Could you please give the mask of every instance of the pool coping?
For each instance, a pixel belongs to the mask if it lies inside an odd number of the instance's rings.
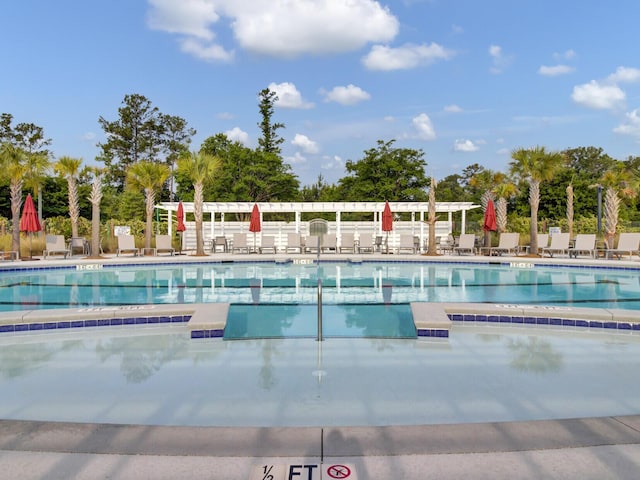
[[[576,448],[594,446],[640,444],[640,415],[533,421],[403,426],[356,427],[197,427],[130,425],[4,420],[0,420],[0,450],[15,451],[128,455],[195,456],[220,457],[296,457],[311,458],[447,454],[470,454]]]

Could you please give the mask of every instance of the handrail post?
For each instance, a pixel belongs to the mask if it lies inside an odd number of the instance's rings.
[[[318,279],[317,295],[318,297],[318,306],[317,319],[318,325],[317,332],[317,341],[323,341],[322,320],[322,281],[320,277]]]

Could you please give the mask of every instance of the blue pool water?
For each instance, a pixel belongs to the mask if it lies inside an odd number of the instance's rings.
[[[368,262],[360,264],[322,262],[321,266],[267,263],[119,265],[106,265],[100,270],[53,269],[29,271],[0,271],[0,311],[145,304],[226,302],[236,305],[313,305],[318,301],[316,288],[318,275],[323,279],[323,303],[329,305],[368,304],[406,304],[413,301],[444,302],[509,303],[640,310],[640,271],[636,269],[584,268],[537,266],[530,268],[513,267],[509,265],[482,265],[455,263],[389,263]]]

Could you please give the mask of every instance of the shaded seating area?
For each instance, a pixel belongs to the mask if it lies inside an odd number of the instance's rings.
[[[117,236],[118,242],[118,247],[116,252],[116,256],[120,256],[121,254],[125,254],[130,253],[134,256],[139,255],[140,251],[135,245],[135,239],[133,235],[127,234],[122,234]]]
[[[66,243],[65,239],[63,235],[46,235],[45,240],[45,248],[43,252],[44,259],[46,259],[53,255],[62,255],[65,259],[70,255],[70,251]]]
[[[475,234],[461,234],[458,241],[458,245],[453,248],[453,252],[459,255],[466,254],[474,255],[476,251],[475,246]]]
[[[551,242],[549,246],[542,249],[542,255],[547,254],[552,257],[557,254],[568,254],[570,241],[570,233],[557,233],[551,236]]]
[[[175,250],[172,245],[171,238],[169,235],[156,235],[156,245],[154,254],[167,253],[172,256],[175,255]]]
[[[595,258],[597,253],[596,244],[596,234],[578,234],[575,239],[575,243],[573,247],[569,248],[569,256],[575,258],[576,258],[580,255],[587,255],[592,258]]]
[[[619,236],[616,248],[608,248],[606,251],[607,258],[610,259],[614,256],[619,259],[626,255],[627,256],[631,256],[635,254],[640,254],[640,233],[622,232]]]
[[[494,255],[500,255],[507,254],[516,255],[520,252],[519,239],[519,233],[508,232],[504,232],[500,234],[499,242],[498,246],[494,247],[483,247],[481,250],[482,252],[491,256]]]

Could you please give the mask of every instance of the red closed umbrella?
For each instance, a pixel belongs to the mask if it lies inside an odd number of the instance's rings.
[[[393,230],[393,215],[391,211],[390,204],[386,200],[384,209],[382,215],[382,230],[387,232],[386,247],[386,252],[388,255],[388,242],[389,232]]]
[[[184,209],[182,201],[180,201],[178,206],[177,213],[176,212],[177,225],[176,229],[177,231],[182,233],[186,230],[186,226],[184,223]],[[180,243],[179,255],[181,255],[181,250],[183,241],[182,237]]]
[[[497,225],[495,209],[493,200],[489,199],[486,206],[483,222],[483,229],[485,233],[484,246],[487,247],[491,247],[491,231],[497,231]]]
[[[23,210],[19,225],[20,231],[29,233],[30,237],[30,252],[29,259],[32,259],[31,247],[32,245],[32,233],[43,230],[41,226],[35,207],[31,194],[28,194],[24,204]]]
[[[254,251],[256,251],[256,233],[261,231],[260,211],[257,205],[258,204],[254,204],[251,214],[249,229],[249,231],[254,233]]]

